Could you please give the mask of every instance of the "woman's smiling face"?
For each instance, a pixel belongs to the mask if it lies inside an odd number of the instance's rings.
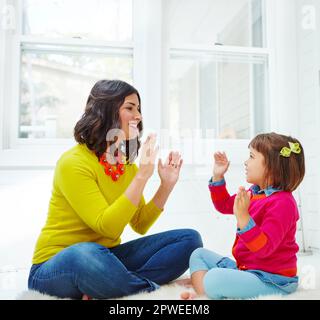
[[[119,110],[119,114],[121,126],[121,130],[124,132],[126,140],[132,139],[136,138],[139,134],[138,124],[141,122],[142,118],[140,111],[140,105],[139,100],[137,94],[132,94],[126,97],[124,102],[121,106]]]

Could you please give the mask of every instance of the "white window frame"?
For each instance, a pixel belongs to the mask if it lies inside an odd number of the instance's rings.
[[[133,0],[133,41],[126,43],[121,46],[117,43],[117,47],[133,49],[133,66],[134,84],[141,94],[145,128],[145,132],[150,131],[160,132],[162,119],[161,105],[167,101],[168,67],[169,48],[163,45],[162,24],[162,5],[161,0]],[[3,106],[15,106],[15,108],[4,108],[0,109],[3,114],[2,131],[0,146],[0,156],[3,150],[9,149],[18,155],[22,150],[27,153],[37,149],[44,150],[51,146],[63,149],[73,143],[72,139],[38,139],[20,142],[17,138],[19,103],[20,61],[20,41],[32,43],[38,40],[16,33],[6,36],[7,55],[11,59],[5,62],[10,64],[10,68],[6,68],[6,73],[3,78],[0,78],[1,90],[5,91]],[[265,48],[254,48],[226,46],[210,48],[214,51],[241,52],[260,54],[268,56],[268,69],[269,79],[274,79],[275,73],[274,53],[271,48],[274,43],[274,16],[275,0],[264,1],[266,16],[264,20],[267,24],[265,29],[267,36]],[[21,30],[22,0],[10,0],[16,6],[18,15],[16,30]],[[275,95],[276,91],[272,81],[267,79],[268,87],[269,106],[276,99]],[[53,41],[60,44],[98,45],[98,42],[87,42],[76,39],[65,42],[61,40]],[[106,42],[102,45],[107,48],[113,48],[116,43]],[[44,166],[56,164],[51,158],[44,162]],[[273,108],[270,108],[270,125],[271,127],[274,115]],[[0,163],[8,166],[13,165],[12,156],[9,162],[2,162],[0,157]],[[247,140],[243,141],[234,140],[234,144],[247,144]],[[3,79],[7,80],[4,87]]]
[[[182,51],[188,52],[189,51],[209,52],[212,54],[251,54],[263,58],[265,58],[267,71],[265,80],[266,90],[266,97],[268,119],[267,124],[269,129],[273,128],[277,122],[276,105],[275,101],[277,100],[276,93],[277,93],[275,81],[271,81],[276,78],[275,50],[275,20],[276,0],[262,0],[263,12],[263,31],[263,39],[264,47],[247,47],[224,45],[223,46],[217,45],[213,46],[186,44],[182,44],[174,47],[167,47],[166,55],[167,60],[164,60],[162,85],[164,94],[163,97],[164,103],[168,103],[168,93],[169,77],[168,66],[169,52]],[[243,152],[247,147],[250,139],[230,139],[226,140],[214,139],[213,142],[223,150],[228,150],[231,157],[236,159],[239,152]],[[254,115],[251,108],[250,119],[250,138],[252,138],[254,134]],[[191,174],[190,179],[194,178],[193,174]],[[241,160],[236,164],[240,164]]]
[[[269,49],[265,48],[236,47],[234,46],[222,46],[218,45],[214,46],[196,45],[181,45],[178,47],[171,47],[169,56],[181,56],[187,58],[189,56],[193,57],[199,55],[199,57],[204,53],[213,56],[221,56],[221,58],[228,56],[229,57],[233,55],[240,56],[242,55],[245,59],[248,57],[252,56],[252,61],[261,61],[265,62],[265,66],[267,71],[268,70]],[[253,104],[250,102],[250,138],[253,137],[255,128]],[[266,73],[265,90],[268,97],[268,72]],[[167,93],[169,89],[169,79],[165,83]],[[250,72],[252,73],[252,65],[249,65],[251,68]],[[199,123],[199,120],[197,116],[197,123]],[[166,78],[169,78],[168,74]],[[253,79],[251,76],[251,82]],[[245,139],[246,141],[249,139]]]
[[[133,47],[132,42],[125,42],[121,43],[89,41],[85,40],[84,41],[77,39],[63,40],[58,42],[54,40],[44,40],[40,38],[29,36],[20,36],[20,46],[45,45],[54,45],[63,46],[65,50],[58,51],[53,48],[46,48],[45,51],[50,52],[51,51],[58,54],[71,53],[79,53],[86,52],[83,50],[88,50],[89,53],[97,53],[101,54],[104,53],[107,55],[116,53],[120,56],[133,56]],[[48,145],[71,144],[73,140],[72,138],[68,139],[54,138],[50,139],[44,138],[39,139],[33,138],[19,138],[13,135],[12,138],[12,147],[28,145]],[[14,127],[19,131],[19,100],[18,103],[18,108],[15,108],[16,113],[15,117],[16,121]],[[18,87],[18,98],[20,95],[20,90]]]
[[[29,45],[55,45],[67,48],[72,47],[73,52],[83,52],[84,48],[89,49],[90,52],[107,52],[105,54],[117,52],[121,55],[129,55],[133,56],[133,41],[123,41],[119,42],[107,41],[96,41],[80,39],[48,39],[48,38],[22,34],[22,0],[17,0],[17,10],[19,18],[19,23],[17,27],[17,34],[14,49],[13,48],[16,65],[14,72],[16,81],[15,82],[15,86],[13,90],[15,93],[15,98],[13,102],[14,107],[11,116],[10,148],[15,149],[32,145],[32,146],[55,145],[69,145],[73,143],[73,138],[67,139],[37,139],[31,138],[25,139],[17,137],[17,133],[19,130],[19,112],[20,86],[19,88],[20,80],[21,56],[22,46]],[[53,52],[59,53],[60,51],[53,50]]]

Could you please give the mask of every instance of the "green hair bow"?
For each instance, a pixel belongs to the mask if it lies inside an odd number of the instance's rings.
[[[301,153],[301,149],[299,143],[295,143],[289,142],[289,144],[290,148],[286,147],[283,147],[280,152],[280,156],[281,155],[284,157],[290,157],[292,151],[293,152],[297,154],[299,154]]]

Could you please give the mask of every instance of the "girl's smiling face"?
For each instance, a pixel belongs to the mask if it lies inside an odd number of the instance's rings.
[[[268,187],[268,182],[266,178],[266,169],[264,156],[259,152],[250,146],[250,154],[249,159],[245,161],[245,165],[246,177],[247,182],[253,184],[257,185],[261,188],[259,189],[264,189]]]

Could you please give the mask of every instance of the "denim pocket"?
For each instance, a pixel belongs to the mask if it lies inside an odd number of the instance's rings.
[[[231,259],[227,257],[223,257],[218,263],[217,261],[217,266],[220,268],[237,269],[237,267],[236,262]]]

